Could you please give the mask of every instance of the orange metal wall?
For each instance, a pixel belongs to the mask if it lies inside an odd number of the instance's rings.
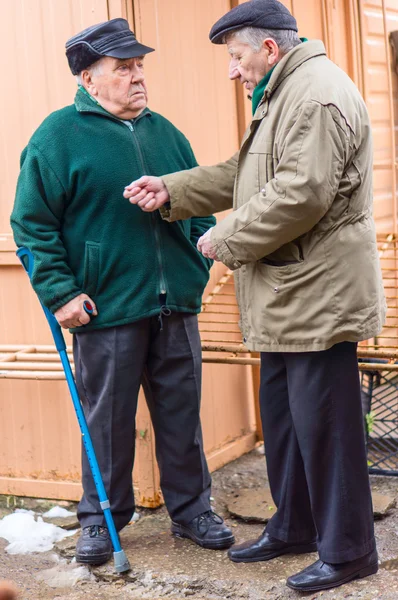
[[[9,223],[19,165],[19,155],[34,130],[48,113],[73,101],[76,84],[68,69],[64,53],[64,41],[76,32],[96,22],[123,15],[133,24],[135,17],[137,34],[149,45],[153,44],[157,51],[147,57],[147,73],[151,108],[160,112],[173,121],[189,138],[201,163],[212,163],[233,154],[239,143],[234,85],[224,77],[225,54],[222,48],[215,48],[206,40],[211,24],[230,7],[227,0],[204,0],[199,4],[196,0],[140,1],[116,0],[17,0],[5,3],[3,15],[7,24],[4,34],[8,52],[2,55],[3,72],[9,72],[9,56],[16,57],[7,94],[2,96],[0,141],[2,150],[0,171],[0,344],[51,344],[51,337],[44,317],[26,276],[16,259]],[[79,434],[65,382],[13,380],[0,379],[0,492],[59,498],[78,498],[80,494],[80,451]],[[217,468],[253,447],[255,436],[254,394],[250,367],[235,368],[227,365],[204,365],[202,415],[205,447],[211,469]],[[140,501],[147,506],[159,501],[157,468],[155,464],[153,432],[145,403],[141,396],[137,420],[137,456],[134,479]],[[212,271],[209,291],[226,268],[218,264]],[[16,38],[17,22],[21,34]]]
[[[134,0],[137,35],[157,51],[146,58],[146,75],[150,98],[150,106],[167,117],[182,130],[191,142],[198,160],[201,164],[210,164],[230,156],[239,146],[237,126],[237,111],[234,84],[227,79],[227,59],[225,47],[212,45],[207,38],[211,26],[221,15],[229,10],[230,4],[229,0],[139,0]]]
[[[133,7],[132,0],[14,0],[2,3],[3,29],[2,40],[7,52],[1,52],[1,65],[7,74],[6,92],[0,98],[0,158],[0,265],[15,262],[8,220],[13,198],[21,150],[36,127],[48,113],[73,100],[75,84],[69,73],[64,55],[64,40],[78,30],[106,18],[123,15],[135,20],[138,34],[157,48],[157,52],[148,58],[147,66],[152,108],[163,112],[187,134],[201,162],[211,162],[227,155],[238,143],[237,121],[240,107],[250,119],[249,102],[236,103],[231,83],[227,79],[227,58],[224,48],[214,46],[207,41],[208,28],[229,6],[229,0],[201,0],[136,0]],[[392,229],[392,164],[391,111],[388,92],[388,71],[384,35],[383,8],[385,4],[387,30],[398,29],[398,0],[284,0],[298,19],[300,35],[321,38],[325,41],[330,57],[349,73],[363,91],[371,113],[375,139],[375,174],[376,216],[381,230]],[[397,118],[397,76],[393,72],[394,104]],[[9,56],[13,56],[13,69],[9,68]]]
[[[0,344],[43,344],[51,342],[47,326],[26,277],[17,263],[9,223],[21,151],[32,133],[49,112],[73,101],[76,85],[69,72],[64,54],[64,42],[69,36],[93,23],[119,16],[128,17],[142,41],[156,48],[156,52],[147,57],[146,68],[151,108],[162,113],[177,125],[189,138],[200,163],[209,164],[228,157],[239,147],[239,140],[251,116],[250,104],[240,86],[228,80],[228,56],[224,47],[212,45],[207,38],[210,27],[222,14],[242,0],[3,0],[2,5],[2,41],[7,51],[0,54],[2,72],[7,73],[6,88],[0,99]],[[350,75],[364,93],[371,115],[375,138],[375,212],[380,230],[391,230],[394,226],[393,164],[396,154],[393,150],[392,105],[397,115],[397,75],[389,76],[385,30],[398,29],[398,0],[284,0],[297,18],[300,36],[323,39],[330,57]],[[0,379],[0,492],[76,497],[79,493],[79,455],[78,432],[64,382],[9,381]],[[204,370],[203,415],[205,443],[211,466],[215,467],[252,445],[254,425],[252,380],[249,368],[207,364]],[[157,499],[158,477],[154,463],[152,432],[145,404],[141,402],[136,427],[146,435],[139,436],[135,477],[141,496],[150,503]],[[225,267],[217,264],[212,271],[209,289],[214,286]],[[395,95],[394,105],[389,94],[390,84]]]
[[[398,124],[398,100],[397,89],[398,77],[392,67],[391,50],[386,44],[385,31],[398,30],[398,0],[360,0],[360,19],[362,35],[363,75],[363,91],[370,113],[372,121],[375,147],[374,180],[375,202],[375,214],[379,230],[389,232],[396,228],[396,222],[393,212],[396,207],[394,200],[396,196],[396,181],[394,181],[394,174],[397,152],[396,148],[397,138],[394,134]],[[390,82],[392,84],[393,102],[391,102],[389,91]],[[383,7],[385,14],[385,21],[383,17]]]

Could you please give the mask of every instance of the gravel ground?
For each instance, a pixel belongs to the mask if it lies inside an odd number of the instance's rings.
[[[285,585],[286,577],[300,570],[315,560],[318,555],[288,556],[265,563],[237,564],[230,562],[225,552],[204,550],[187,540],[174,539],[169,532],[169,519],[165,509],[142,510],[140,521],[125,528],[121,536],[123,546],[132,566],[131,572],[123,577],[114,575],[112,563],[89,571],[71,562],[77,536],[64,540],[53,551],[42,554],[10,556],[4,550],[6,542],[0,539],[0,577],[15,581],[21,589],[21,600],[44,599],[75,600],[146,599],[151,600],[192,598],[196,600],[218,600],[231,599],[298,600],[301,595],[288,589]],[[354,582],[327,592],[305,595],[310,599],[342,599],[349,598],[398,600],[398,510],[392,509],[385,518],[375,522],[380,562],[379,573],[372,577]],[[255,451],[213,473],[213,504],[216,511],[224,517],[233,530],[238,543],[260,535],[264,525],[259,523],[247,523],[230,516],[226,507],[242,489],[257,489],[265,484],[264,457]],[[379,493],[398,497],[398,479],[391,477],[378,477],[372,476],[372,488]],[[43,511],[48,509],[48,504],[24,500],[25,507]],[[0,511],[0,517],[8,513],[10,509],[4,506]]]

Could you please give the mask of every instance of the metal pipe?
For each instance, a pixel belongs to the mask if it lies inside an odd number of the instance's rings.
[[[65,380],[65,375],[62,371],[56,372],[49,372],[27,371],[4,371],[0,370],[0,379],[7,379],[30,380],[39,380],[43,381],[54,380],[58,381],[61,380]]]
[[[358,367],[360,371],[385,371],[394,372],[398,371],[398,364],[375,363],[360,363],[359,362]]]
[[[385,0],[382,0],[382,6],[383,22],[387,69],[388,81],[388,89],[390,112],[390,126],[391,142],[392,146],[391,151],[392,152],[391,159],[393,186],[393,192],[392,196],[393,204],[393,229],[394,233],[397,233],[397,179],[396,164],[397,160],[396,153],[395,127],[394,120],[394,105],[393,88],[390,58],[390,46],[388,36],[387,13]]]

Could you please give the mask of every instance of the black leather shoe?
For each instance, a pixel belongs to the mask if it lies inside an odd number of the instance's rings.
[[[97,525],[93,525],[91,526],[84,527],[81,535],[77,543],[75,556],[77,562],[87,564],[96,565],[100,565],[108,561],[112,555],[112,544],[110,538],[108,528]]]
[[[265,530],[264,533],[256,540],[252,541],[248,541],[242,544],[235,546],[228,551],[228,555],[231,560],[235,562],[253,562],[270,560],[281,555],[292,553],[299,554],[314,552],[318,549],[316,543],[312,541],[294,544],[285,542],[271,537]]]
[[[186,525],[172,522],[171,531],[176,537],[189,538],[201,547],[209,549],[225,549],[230,547],[235,541],[232,532],[224,523],[223,519],[212,511],[208,511],[201,514],[196,517]]]
[[[345,584],[352,580],[366,577],[378,572],[378,558],[377,551],[375,550],[370,553],[360,558],[353,561],[337,564],[324,563],[320,559],[299,573],[292,576],[287,579],[287,586],[292,589],[304,592],[315,592],[336,587]]]

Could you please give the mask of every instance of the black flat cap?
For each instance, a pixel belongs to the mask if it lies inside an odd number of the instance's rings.
[[[251,27],[267,29],[289,30],[298,31],[296,20],[285,6],[277,0],[251,0],[235,7],[218,20],[212,28],[209,35],[211,42],[218,44],[222,44],[225,35],[232,31],[246,27]]]
[[[66,43],[66,53],[72,74],[76,75],[103,57],[108,56],[121,59],[138,57],[154,51],[154,49],[143,45],[138,42],[133,32],[131,31],[127,20],[121,18],[117,18],[90,27],[70,38]]]

